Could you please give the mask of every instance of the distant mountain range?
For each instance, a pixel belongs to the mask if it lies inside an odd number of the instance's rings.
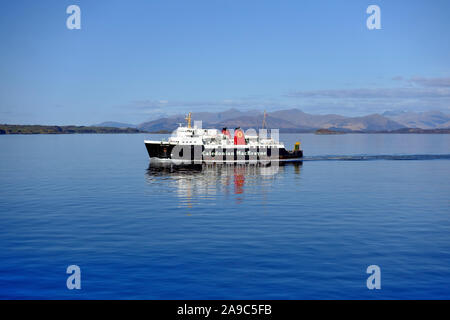
[[[290,109],[271,112],[267,113],[266,120],[267,128],[278,128],[282,132],[313,132],[319,129],[328,129],[336,131],[353,132],[393,131],[404,128],[436,129],[441,128],[450,129],[450,115],[437,111],[432,111],[419,113],[413,112],[396,112],[388,111],[383,113],[357,117],[348,117],[335,114],[319,115],[309,114],[297,109]],[[260,129],[263,119],[263,113],[259,111],[240,111],[235,108],[220,112],[200,112],[191,114],[194,120],[201,120],[203,128],[219,128],[226,127],[231,128],[240,127],[244,129],[251,128]],[[104,122],[95,126],[123,128],[128,127],[150,132],[172,131],[178,127],[179,123],[185,123],[185,115],[175,115],[141,123],[137,125],[115,122]]]
[[[98,127],[105,127],[122,128],[136,128],[137,126],[137,125],[125,123],[109,121],[105,122],[104,122],[97,124],[91,126]]]
[[[409,112],[401,111],[399,112],[387,112],[383,113],[383,116],[387,117],[396,122],[406,127],[413,128],[429,129],[444,128],[450,128],[450,115],[437,111],[431,111],[418,113],[414,112]]]

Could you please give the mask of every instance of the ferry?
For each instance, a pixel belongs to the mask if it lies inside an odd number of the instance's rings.
[[[300,147],[300,142],[296,142],[293,150],[286,150],[284,144],[271,137],[254,134],[245,134],[241,128],[235,128],[232,136],[228,129],[224,128],[220,131],[216,129],[204,129],[197,125],[191,126],[191,112],[186,118],[187,126],[180,125],[168,140],[152,141],[154,140],[144,140],[147,151],[151,160],[160,161],[169,161],[187,163],[241,163],[283,161],[291,161],[300,160],[303,156],[303,152]],[[266,113],[264,113],[263,128],[264,128]]]

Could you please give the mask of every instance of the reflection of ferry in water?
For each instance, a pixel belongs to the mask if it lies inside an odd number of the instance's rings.
[[[283,175],[287,171],[299,175],[303,161],[289,162],[281,162],[273,164],[258,164],[254,165],[248,164],[230,164],[216,165],[212,163],[176,165],[170,162],[150,162],[146,175],[147,182],[151,184],[156,183],[160,186],[161,190],[174,190],[180,200],[179,205],[184,206],[191,207],[203,201],[214,200],[217,194],[225,194],[234,195],[237,202],[241,202],[244,198],[244,194],[269,194],[274,182],[280,175]]]
[[[295,145],[294,150],[286,150],[284,144],[272,138],[264,137],[256,134],[249,134],[245,135],[242,129],[238,128],[235,129],[233,138],[227,128],[223,128],[221,132],[216,129],[203,129],[195,125],[191,127],[191,112],[186,119],[187,121],[187,126],[181,126],[177,128],[172,136],[166,141],[156,141],[144,140],[149,155],[151,159],[165,160],[172,160],[186,162],[221,162],[232,163],[247,162],[282,161],[299,159],[304,156],[298,141]]]

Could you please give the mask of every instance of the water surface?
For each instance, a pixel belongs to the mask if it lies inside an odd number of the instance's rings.
[[[149,135],[58,135],[0,136],[1,163],[0,170],[0,298],[176,299],[385,299],[450,298],[450,135],[411,135],[356,134],[321,136],[310,134],[280,135],[288,147],[300,140],[305,153],[305,162],[279,166],[229,166],[217,165],[182,168],[150,165],[143,142]],[[65,269],[72,264],[80,265],[82,272],[82,290],[67,290]],[[366,289],[366,267],[373,264],[379,265],[382,272],[382,290]]]

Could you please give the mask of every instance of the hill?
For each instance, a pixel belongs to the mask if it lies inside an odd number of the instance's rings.
[[[94,127],[104,127],[123,128],[136,128],[137,126],[137,125],[126,123],[117,122],[111,121],[107,121],[97,124],[91,126]]]
[[[282,132],[314,132],[318,129],[325,128],[325,129],[353,131],[365,131],[396,130],[405,126],[379,114],[375,114],[362,117],[347,117],[334,114],[320,115],[315,115],[309,114],[297,109],[291,109],[272,112],[267,114],[266,120],[268,128],[278,128]],[[203,128],[221,128],[226,127],[231,128],[240,127],[245,129],[249,128],[253,128],[257,129],[261,127],[263,120],[263,113],[257,111],[247,112],[242,112],[235,109],[231,109],[226,111],[217,113],[209,112],[201,112],[193,114],[193,119],[202,121]],[[152,132],[162,130],[172,131],[176,129],[179,123],[185,123],[184,115],[175,115],[177,116],[168,117],[143,123],[137,126],[138,129]]]
[[[102,127],[80,126],[56,126],[34,125],[16,125],[2,124],[0,127],[0,134],[64,134],[87,133],[139,133],[143,132],[137,129],[129,128],[120,128]]]
[[[403,111],[397,112],[388,111],[383,113],[383,116],[387,117],[392,120],[406,127],[413,128],[431,129],[444,128],[450,128],[450,115],[443,113],[439,111],[417,112],[407,112]]]

